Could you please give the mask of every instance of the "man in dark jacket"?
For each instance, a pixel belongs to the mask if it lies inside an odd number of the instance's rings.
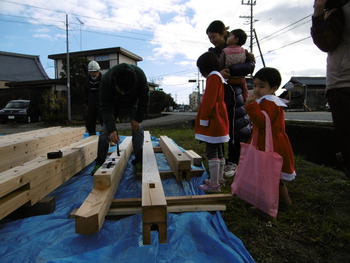
[[[104,163],[108,152],[109,142],[119,143],[120,139],[115,123],[116,117],[121,118],[129,117],[131,122],[132,138],[133,150],[135,157],[132,164],[142,163],[142,152],[144,136],[144,132],[141,124],[148,109],[149,101],[149,88],[146,76],[140,68],[134,65],[123,63],[114,66],[105,73],[100,84],[100,108],[103,120],[103,131],[99,137],[98,148],[98,154],[92,174]]]
[[[100,65],[95,61],[91,61],[88,65],[89,78],[87,80],[85,86],[86,100],[87,114],[85,124],[87,130],[90,135],[96,135],[96,122],[98,119],[102,125],[102,118],[100,114],[98,102],[99,94],[99,86],[101,81],[102,75],[100,71]]]

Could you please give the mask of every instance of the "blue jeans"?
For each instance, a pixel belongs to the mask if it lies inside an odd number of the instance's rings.
[[[100,134],[98,142],[98,148],[97,157],[95,160],[95,164],[98,165],[102,165],[105,161],[107,157],[110,142],[109,135],[108,131],[104,128]],[[132,131],[132,140],[133,152],[135,156],[135,159],[134,164],[137,163],[142,163],[142,153],[144,138],[144,131],[142,126],[141,126],[139,131]]]

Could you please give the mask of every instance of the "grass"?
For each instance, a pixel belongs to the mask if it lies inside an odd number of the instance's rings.
[[[263,214],[252,213],[247,209],[251,206],[234,195],[227,205],[227,210],[222,212],[222,216],[229,230],[241,239],[243,243],[256,262],[272,263],[297,262],[327,262],[335,263],[350,262],[350,182],[342,172],[328,167],[323,167],[307,161],[302,156],[295,156],[295,163],[297,175],[296,180],[287,183],[292,202],[292,206],[288,208],[281,208],[276,219]],[[173,128],[149,128],[151,135],[157,138],[161,135],[165,135],[172,139],[180,146],[187,150],[193,150],[202,156],[206,167],[205,146],[194,139],[194,132],[192,127],[185,126]],[[233,179],[229,179],[223,192],[230,192],[230,186]],[[123,131],[123,135],[130,135],[127,131]]]

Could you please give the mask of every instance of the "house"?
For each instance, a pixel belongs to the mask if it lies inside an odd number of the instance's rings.
[[[0,51],[1,70],[0,73],[0,88],[5,88],[5,82],[15,82],[37,80],[45,80],[49,79],[49,78],[41,64],[39,56],[29,55],[14,53]]]
[[[58,92],[67,92],[67,80],[62,78],[60,74],[62,71],[63,62],[67,57],[67,53],[49,55],[48,58],[53,59],[55,63],[55,79],[50,79],[47,75],[41,64],[38,56],[33,56],[13,53],[1,52],[1,58],[0,63],[2,70],[0,73],[0,86],[2,82],[3,89],[0,88],[0,107],[4,106],[11,99],[37,99],[39,104],[43,103],[42,97],[45,91]],[[98,62],[101,68],[101,72],[104,73],[113,66],[122,63],[136,64],[143,59],[132,52],[120,47],[109,48],[83,51],[77,52],[70,52],[68,56],[73,57],[85,58],[88,60],[94,60]],[[149,83],[150,90],[153,91],[160,85],[153,83]],[[83,118],[77,116],[82,113],[76,113],[76,118]],[[80,109],[79,105],[73,105]]]
[[[16,83],[23,83],[40,82],[45,83],[50,81],[48,76],[45,71],[40,61],[39,56],[22,54],[6,52],[0,51],[0,68],[1,66],[0,75],[0,108],[4,107],[9,100],[14,99],[28,99],[34,97],[36,97],[38,89],[34,92],[30,89],[19,87]],[[48,87],[44,84],[43,89],[45,89]],[[9,90],[9,87],[14,88]]]
[[[285,90],[279,97],[285,99],[289,100],[288,109],[286,110],[314,111],[325,110],[325,106],[327,102],[325,95],[326,81],[326,77],[293,77],[281,88]]]
[[[70,52],[68,56],[74,57],[85,58],[90,61],[94,60],[98,62],[101,68],[101,74],[105,73],[107,70],[115,65],[122,63],[127,63],[137,65],[137,62],[142,61],[141,57],[123,48],[119,47],[115,47],[113,48],[109,48],[92,50],[76,52]],[[60,78],[60,73],[62,72],[63,60],[66,60],[67,56],[67,53],[57,54],[47,56],[55,61],[55,78]]]

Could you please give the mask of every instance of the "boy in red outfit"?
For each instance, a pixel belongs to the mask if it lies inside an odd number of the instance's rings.
[[[282,180],[290,181],[295,179],[296,174],[294,168],[294,154],[287,134],[285,130],[284,109],[282,108],[287,107],[285,101],[274,95],[275,92],[279,87],[281,83],[281,75],[277,69],[265,67],[259,70],[254,77],[254,84],[253,95],[248,96],[246,103],[246,110],[253,124],[259,128],[258,147],[261,151],[265,149],[265,117],[262,112],[263,110],[270,116],[273,141],[274,151],[283,157],[283,162],[280,185],[280,202],[287,205],[291,204],[287,189]]]

